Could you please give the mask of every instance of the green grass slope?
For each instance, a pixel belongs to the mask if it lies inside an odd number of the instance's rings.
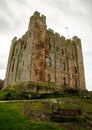
[[[0,102],[0,130],[88,130],[88,129],[82,126],[77,124],[71,123],[71,125],[66,124],[66,125],[62,123],[56,123],[49,120],[47,122],[45,121],[36,120],[35,118],[32,118],[32,114],[30,117],[30,110],[37,112],[37,116],[40,113],[44,114],[45,113],[51,114],[51,111],[52,99],[43,99],[39,100],[35,100],[15,101]],[[80,107],[84,113],[88,113],[92,113],[92,100],[90,99],[84,99],[77,97],[64,97],[60,98],[56,98],[55,100],[61,103],[58,105],[63,108],[78,108]],[[92,115],[90,114],[90,118],[92,118]],[[26,112],[28,114],[23,114]]]
[[[65,129],[61,127],[57,124],[51,123],[39,122],[30,120],[29,118],[24,116],[22,113],[22,103],[17,101],[18,102],[14,101],[16,102],[0,102],[0,130],[65,130]]]

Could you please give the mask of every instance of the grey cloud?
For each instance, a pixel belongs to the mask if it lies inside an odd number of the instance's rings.
[[[81,4],[82,3],[86,6],[90,7],[91,9],[92,7],[92,0],[81,0]],[[79,0],[79,1],[80,1],[80,0]]]
[[[78,6],[78,3],[74,2],[77,3],[75,5],[71,5],[75,3],[73,2],[72,4],[71,0],[56,0],[58,1],[54,0],[53,1],[51,0],[46,0],[48,1],[44,0],[43,0],[44,2],[48,4],[48,5],[52,7],[56,10],[58,9],[61,13],[63,13],[66,17],[71,19],[71,16],[73,18],[74,16],[74,19],[78,18],[76,19],[80,18],[79,19],[84,17],[84,15],[80,10],[76,8],[76,5]]]
[[[92,52],[86,52],[84,53],[87,57],[88,56],[92,57]]]
[[[2,63],[0,63],[0,70],[2,70],[6,69],[6,64]]]
[[[76,20],[80,19],[79,20],[84,22],[82,23],[86,23],[91,26],[92,26],[92,14],[91,16],[92,8],[92,0],[42,0],[45,2],[43,3],[49,4],[47,5],[54,7],[52,8],[58,9],[62,12],[63,12],[65,16],[69,18],[69,17],[71,18],[72,16],[75,20],[78,19]]]
[[[0,33],[4,33],[4,32],[9,30],[10,29],[10,25],[8,21],[4,18],[0,18]]]
[[[5,9],[3,8],[7,7],[7,2],[6,4],[5,0],[0,0],[0,9]]]
[[[83,22],[87,22],[91,27],[92,25],[92,13],[91,15],[92,11],[92,0],[78,0],[78,1],[80,5],[81,8],[79,9],[83,8],[85,10],[84,13],[84,17]],[[77,0],[76,0],[76,1],[77,1]]]
[[[10,1],[6,0],[0,0],[0,33],[7,33],[9,31],[14,29],[16,25],[18,27],[21,22],[21,16],[22,18],[21,11],[22,13],[21,7],[22,3],[25,7],[26,3],[24,0],[18,0],[20,1],[16,0],[11,1],[11,0]],[[17,10],[16,9],[16,7],[17,5],[19,9],[20,6],[20,10]],[[14,11],[16,10],[16,13],[16,15]],[[13,3],[13,7],[12,5]]]
[[[44,3],[49,5],[50,6],[54,7],[56,9],[57,8],[64,11],[64,12],[68,12],[68,11],[70,8],[70,4],[69,0],[43,0]]]
[[[6,1],[4,0],[0,0],[0,33],[7,32],[10,28],[11,24],[10,26],[9,19],[11,20],[12,18],[13,17],[11,12],[9,8],[8,9],[8,5]]]
[[[19,4],[21,4],[25,6],[28,6],[27,1],[23,0],[18,0]]]
[[[0,17],[0,34],[4,34],[8,33],[8,32],[13,30],[15,28],[15,24],[17,27],[19,22],[17,19],[13,20],[13,18],[10,18],[5,16],[3,17],[4,16]]]
[[[1,14],[6,15],[10,17],[12,16],[12,14],[9,7],[8,6],[7,2],[4,0],[0,0],[0,16]]]
[[[6,3],[4,0],[1,0],[0,3],[0,8],[3,9],[5,7]]]

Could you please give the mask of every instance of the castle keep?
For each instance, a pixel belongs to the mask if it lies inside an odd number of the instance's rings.
[[[40,13],[36,11],[30,19],[28,30],[25,35],[23,35],[21,39],[17,40],[16,36],[12,41],[8,62],[6,74],[5,83],[5,87],[16,82],[23,81],[45,82],[53,82],[57,85],[64,86],[75,87],[81,89],[85,89],[85,81],[84,72],[83,59],[82,52],[81,41],[78,37],[74,36],[71,40],[59,35],[58,33],[54,33],[54,31],[50,29],[47,30],[46,22],[46,18],[44,15],[40,16]]]

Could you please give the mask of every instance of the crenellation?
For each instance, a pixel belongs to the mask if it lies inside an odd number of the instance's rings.
[[[26,41],[27,33],[27,31],[22,37],[21,39],[24,41]]]
[[[76,36],[75,35],[72,39],[72,40],[75,44],[76,46],[80,46],[81,49],[81,39]]]
[[[13,40],[12,39],[12,43],[9,56],[7,68],[5,83],[5,87],[6,87],[10,84],[21,81],[25,81],[44,82],[52,82],[60,86],[60,89],[65,88],[66,86],[74,88],[84,89],[86,88],[85,81],[84,71],[83,60],[81,41],[78,37],[75,36],[71,39],[67,39],[56,32],[55,32],[51,29],[47,30],[46,21],[46,17],[43,15],[40,16],[40,13],[36,11],[30,19],[28,30],[22,37],[21,39],[17,39],[15,36]]]
[[[40,17],[40,13],[37,11],[35,11],[33,15],[33,16]]]
[[[61,41],[65,41],[65,37],[61,35],[60,39],[61,37]]]
[[[53,30],[49,28],[48,31],[54,34],[54,30]]]
[[[46,16],[42,15],[41,14],[41,18],[44,23],[45,25],[46,23]]]
[[[17,37],[15,37],[12,39],[12,43],[17,42]]]
[[[55,31],[55,36],[60,38],[60,34],[56,32]]]

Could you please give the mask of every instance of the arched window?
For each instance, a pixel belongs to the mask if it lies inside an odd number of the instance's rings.
[[[50,82],[50,74],[48,74],[48,82]]]
[[[63,77],[63,84],[66,85],[66,79],[67,78]]]
[[[37,70],[35,70],[35,75],[38,75],[39,71]]]
[[[39,70],[36,69],[35,71],[35,75],[39,75]]]
[[[49,56],[48,61],[48,67],[51,67],[51,58]]]
[[[24,49],[26,49],[26,43],[24,43]]]
[[[64,51],[65,50],[61,49],[61,54],[64,55]]]
[[[74,71],[75,75],[77,72],[77,68],[78,67],[74,66]]]
[[[48,49],[51,49],[51,44],[48,44]]]
[[[40,52],[38,52],[37,57],[38,60],[40,56]]]
[[[62,62],[62,70],[65,70],[65,64],[66,63]]]

